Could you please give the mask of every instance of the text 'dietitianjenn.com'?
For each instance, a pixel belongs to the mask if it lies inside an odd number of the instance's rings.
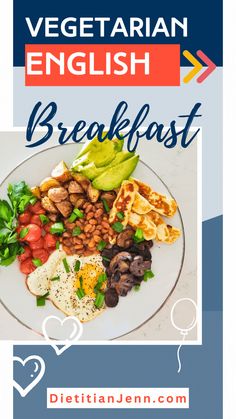
[[[124,409],[136,408],[155,409],[185,409],[189,408],[189,388],[47,388],[47,408],[66,409],[115,409],[119,408]]]

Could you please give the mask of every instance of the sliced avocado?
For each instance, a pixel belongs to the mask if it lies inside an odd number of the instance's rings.
[[[124,140],[124,139],[113,138],[112,141],[112,143],[113,141],[115,145],[115,149],[118,153],[119,152],[123,150]]]
[[[94,162],[90,163],[87,165],[79,167],[78,168],[77,170],[83,174],[85,176],[91,180],[92,180],[100,175],[109,168],[119,164],[120,163],[130,158],[135,154],[127,151],[122,151],[117,153],[115,157],[107,166],[97,168]]]
[[[92,162],[94,163],[96,167],[101,167],[106,166],[115,158],[116,154],[113,144],[107,143],[103,148],[99,149],[96,148],[92,149],[85,154],[81,156],[76,158],[73,162],[71,167],[73,171],[78,171],[78,167],[82,165],[84,166],[89,164]]]
[[[120,186],[123,180],[128,179],[135,168],[136,167],[139,160],[139,156],[136,155],[127,160],[126,160],[119,164],[108,169],[99,176],[93,180],[92,185],[97,189],[107,191],[114,189]]]
[[[99,141],[97,137],[96,137],[92,140],[88,141],[76,157],[76,159],[91,151],[95,151],[95,149],[100,152],[101,150],[101,152],[107,148],[107,146],[114,149],[117,153],[123,149],[124,140],[119,140],[116,138],[111,139],[113,140],[106,139],[102,142]]]

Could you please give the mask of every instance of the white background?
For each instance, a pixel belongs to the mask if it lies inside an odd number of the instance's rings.
[[[224,27],[225,31],[224,46],[224,165],[225,169],[224,182],[224,208],[225,220],[224,243],[225,247],[224,254],[224,419],[235,419],[236,362],[236,336],[235,319],[236,315],[235,310],[236,289],[235,260],[235,235],[234,216],[236,205],[235,191],[236,135],[234,131],[236,104],[235,71],[236,65],[235,30],[236,4],[234,0],[224,0]],[[0,61],[0,89],[1,95],[0,108],[1,130],[11,129],[11,120],[9,109],[12,94],[11,81],[11,50],[8,45],[12,43],[12,34],[11,19],[12,13],[11,0],[0,0],[0,48],[1,52]],[[10,383],[11,371],[12,373],[11,362],[12,350],[10,344],[1,342],[0,349],[0,405],[6,419],[12,419],[12,403]]]

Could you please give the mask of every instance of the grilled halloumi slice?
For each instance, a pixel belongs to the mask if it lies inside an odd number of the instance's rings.
[[[142,229],[145,240],[152,240],[156,238],[156,234],[157,228],[156,226],[147,215],[142,215],[132,212],[131,211],[128,221],[129,225],[135,228],[139,228]]]
[[[146,199],[153,208],[156,211],[160,214],[167,217],[172,217],[175,213],[177,209],[177,204],[176,202],[173,198],[167,197],[156,192],[148,185],[144,183],[137,179],[132,179],[137,185],[139,189],[139,193]]]
[[[132,211],[136,212],[138,214],[146,214],[155,208],[149,203],[147,199],[142,196],[138,191],[135,196],[135,199],[132,207]]]
[[[127,180],[126,180],[124,181],[123,181],[119,191],[116,199],[113,204],[111,211],[110,210],[109,221],[110,223],[114,223],[115,221],[119,221],[125,226],[127,225],[129,217],[135,198],[136,192],[138,191],[138,187],[135,182]],[[117,218],[117,213],[121,211],[124,215],[124,217],[122,221]]]
[[[150,211],[147,216],[156,226],[156,240],[162,242],[170,244],[174,243],[179,237],[181,233],[179,229],[166,224],[165,222],[160,216],[157,212],[153,211]]]

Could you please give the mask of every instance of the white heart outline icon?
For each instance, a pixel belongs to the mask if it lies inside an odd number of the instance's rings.
[[[13,362],[20,362],[24,367],[29,361],[33,360],[37,360],[39,363],[41,367],[39,374],[36,377],[26,388],[22,388],[22,386],[13,379],[13,387],[20,393],[21,397],[25,397],[41,380],[43,378],[46,368],[44,360],[40,356],[34,355],[32,355],[24,359],[21,358],[16,356],[13,357]]]
[[[63,319],[53,315],[50,315],[45,318],[42,324],[42,329],[44,337],[53,348],[58,356],[60,355],[71,346],[72,346],[73,342],[75,342],[79,340],[82,335],[83,331],[83,326],[81,322],[74,316],[69,316]],[[57,341],[56,345],[50,337],[49,337],[46,329],[48,321],[52,320],[53,319],[59,322],[62,327],[64,323],[73,321],[73,328],[72,332],[69,337],[70,338],[63,341]],[[60,345],[64,345],[60,348],[58,348],[58,346],[62,346]]]

